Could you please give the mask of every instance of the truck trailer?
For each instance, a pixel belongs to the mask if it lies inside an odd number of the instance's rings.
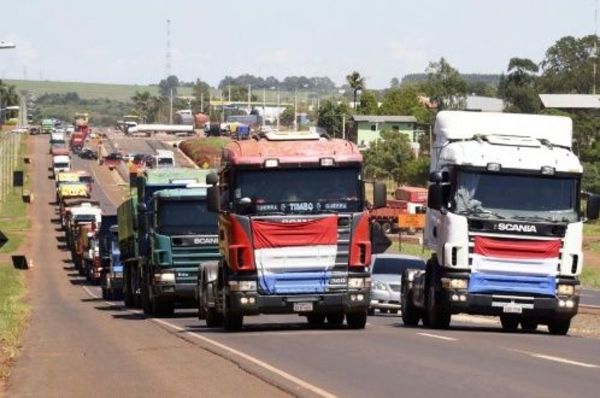
[[[120,255],[124,268],[123,294],[126,305],[131,306],[141,305],[147,315],[170,316],[176,305],[195,305],[195,286],[198,265],[202,262],[219,258],[216,216],[206,210],[206,187],[204,183],[209,170],[178,168],[145,170],[137,179],[137,184],[130,198],[118,207],[119,243]]]
[[[315,133],[279,133],[271,132],[251,140],[232,142],[225,147],[219,176],[209,175],[208,204],[210,210],[219,212],[220,261],[201,264],[199,271],[198,287],[199,319],[205,319],[208,327],[223,326],[227,331],[240,330],[245,316],[263,314],[297,314],[306,317],[309,323],[314,325],[326,322],[337,326],[346,321],[350,328],[361,329],[365,327],[369,303],[370,279],[369,269],[372,251],[369,215],[365,209],[364,186],[362,179],[362,156],[355,145],[348,141],[319,136]],[[375,207],[385,206],[385,185],[378,183],[374,187]]]
[[[402,314],[405,325],[416,325],[422,319],[423,324],[435,328],[448,328],[453,313],[499,316],[505,330],[534,330],[541,324],[547,325],[551,334],[566,334],[578,309],[580,285],[579,277],[583,266],[582,243],[583,219],[580,213],[582,166],[572,150],[572,120],[567,117],[514,114],[445,111],[438,113],[434,127],[435,137],[431,154],[425,243],[433,252],[425,271],[407,270],[402,277]],[[588,218],[598,218],[598,198],[592,195],[588,200]]]

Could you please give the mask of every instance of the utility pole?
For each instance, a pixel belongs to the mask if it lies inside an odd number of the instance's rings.
[[[201,108],[201,112],[204,113],[204,96],[202,91],[200,95]]]
[[[346,137],[346,116],[344,113],[342,116],[342,137],[345,141]]]
[[[248,114],[250,114],[251,110],[251,84],[249,84],[248,87]]]
[[[231,85],[228,85],[228,102],[230,106],[231,103]]]
[[[296,132],[298,131],[297,114],[297,89],[296,87],[294,94],[294,122],[293,120],[294,131]]]
[[[262,126],[265,126],[265,120],[266,102],[266,88],[263,88],[263,97],[262,122]]]
[[[169,124],[173,124],[173,88],[171,88],[170,91],[170,103],[169,120]]]
[[[280,94],[279,87],[277,87],[277,125],[277,129],[279,132],[280,124],[280,112],[281,114],[280,105]]]
[[[593,54],[591,57],[593,61],[593,79],[592,94],[595,95],[596,93],[596,85],[597,63],[597,58],[598,54],[597,49],[597,45],[598,39],[597,32],[598,0],[595,1],[594,24],[594,43]]]

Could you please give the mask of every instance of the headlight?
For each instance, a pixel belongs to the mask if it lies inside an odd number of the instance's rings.
[[[154,274],[154,278],[155,282],[160,283],[175,283],[175,273],[173,272],[166,272],[164,273],[156,273]]]
[[[372,282],[372,289],[375,290],[387,291],[387,287],[385,283],[384,283],[380,281],[376,280]]]
[[[466,289],[468,286],[468,280],[466,279],[457,279],[445,278],[441,278],[441,281],[442,287],[448,289],[448,288],[453,289]]]
[[[560,295],[573,295],[575,291],[574,285],[560,284],[557,287],[557,293]]]
[[[354,289],[358,289],[362,288],[369,287],[370,283],[370,279],[368,278],[348,278],[348,288]]]
[[[229,289],[234,292],[237,291],[256,291],[257,287],[256,281],[229,281]]]

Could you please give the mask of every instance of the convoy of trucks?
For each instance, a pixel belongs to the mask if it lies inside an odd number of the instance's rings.
[[[172,314],[176,305],[194,305],[195,285],[198,263],[219,258],[216,216],[206,211],[206,188],[204,184],[208,171],[199,169],[167,168],[146,170],[139,176],[130,197],[118,207],[118,214],[120,259],[124,267],[123,295],[126,305],[141,305],[145,313],[157,316],[167,316]]]
[[[402,316],[406,325],[416,325],[420,320],[432,328],[448,328],[452,314],[463,313],[499,316],[504,329],[515,330],[519,325],[526,330],[535,330],[539,324],[547,324],[551,334],[566,334],[578,309],[580,285],[579,278],[583,266],[582,245],[582,218],[580,214],[580,187],[582,167],[572,148],[572,120],[565,117],[515,114],[497,114],[442,111],[437,115],[434,131],[435,139],[431,153],[431,167],[425,243],[433,252],[425,271],[406,271],[402,279]],[[598,199],[594,195],[588,201],[588,219],[598,218]]]
[[[244,316],[268,313],[294,313],[305,316],[310,324],[322,324],[325,320],[332,325],[341,325],[345,319],[350,328],[365,328],[369,303],[370,279],[369,267],[372,251],[369,216],[365,210],[364,189],[362,182],[362,156],[355,145],[345,140],[326,138],[313,133],[269,133],[257,139],[233,142],[225,148],[219,175],[211,174],[208,178],[208,209],[219,214],[220,249],[222,257],[219,261],[200,264],[198,282],[199,317],[205,319],[208,327],[224,326],[227,331],[242,328]],[[376,182],[373,207],[385,205],[385,186]]]

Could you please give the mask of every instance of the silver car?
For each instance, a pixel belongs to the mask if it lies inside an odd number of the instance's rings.
[[[424,260],[419,257],[401,254],[379,254],[373,256],[371,271],[372,284],[371,287],[371,301],[369,311],[371,315],[378,309],[380,313],[387,313],[388,311],[395,314],[401,309],[400,299],[401,289],[401,280],[403,271],[408,268],[417,269],[425,269],[426,265]]]

